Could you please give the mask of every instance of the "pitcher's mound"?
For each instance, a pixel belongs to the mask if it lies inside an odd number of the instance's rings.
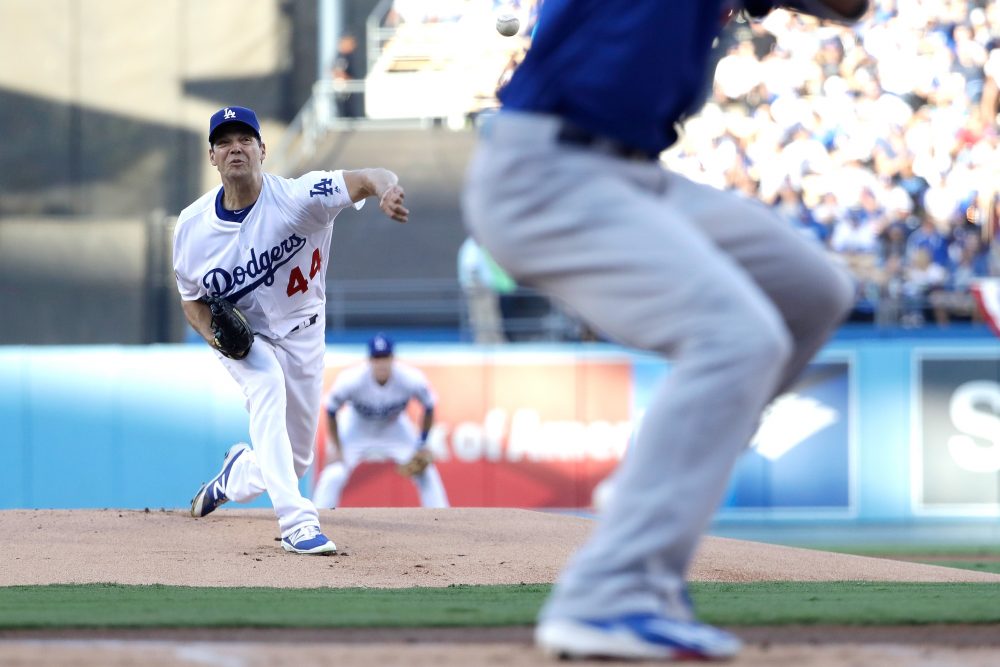
[[[277,523],[271,510],[224,509],[197,521],[183,511],[55,510],[17,510],[0,512],[0,534],[8,536],[4,568],[0,569],[0,586],[100,582],[202,586],[322,587],[394,587],[536,583],[553,583],[571,553],[586,539],[594,525],[592,520],[530,510],[463,508],[440,510],[385,508],[322,511],[323,530],[339,547],[337,556],[306,556],[287,553],[279,547]],[[710,537],[703,541],[690,574],[693,580],[729,582],[846,580],[867,581],[1000,581],[1000,575]]]

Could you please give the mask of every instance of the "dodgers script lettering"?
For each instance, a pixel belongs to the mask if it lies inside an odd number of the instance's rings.
[[[267,250],[251,249],[248,261],[229,270],[219,267],[211,269],[203,276],[202,283],[211,296],[226,296],[231,300],[237,299],[262,284],[268,286],[273,284],[276,271],[298,253],[306,244],[306,240],[296,234],[292,234],[286,239]],[[239,290],[248,279],[254,282]],[[229,294],[235,289],[239,289],[236,293]]]

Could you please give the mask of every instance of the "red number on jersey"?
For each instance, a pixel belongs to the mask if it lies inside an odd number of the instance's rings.
[[[320,251],[317,247],[314,251],[312,257],[310,271],[309,275],[310,279],[314,278],[321,269],[321,256]]]
[[[299,267],[294,267],[290,273],[289,280],[286,290],[287,297],[291,297],[298,292],[306,293],[308,286],[308,284]]]

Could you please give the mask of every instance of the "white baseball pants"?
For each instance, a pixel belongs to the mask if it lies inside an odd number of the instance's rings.
[[[324,509],[337,507],[342,493],[353,470],[364,460],[392,460],[399,464],[409,461],[416,450],[417,436],[416,430],[405,414],[389,422],[369,420],[359,417],[349,406],[340,412],[338,422],[339,433],[342,450],[342,460],[327,465],[321,473],[313,493],[313,500],[316,506]],[[430,508],[443,508],[449,506],[446,492],[438,470],[432,462],[421,475],[412,478],[422,506]]]
[[[250,434],[252,450],[241,456],[234,465],[226,487],[226,496],[237,502],[250,502],[266,490],[271,499],[283,538],[307,524],[319,525],[318,513],[312,502],[300,493],[298,483],[312,462],[321,398],[325,348],[324,324],[320,322],[274,341],[258,334],[247,358],[237,361],[219,355],[224,365],[243,390],[250,417]]]

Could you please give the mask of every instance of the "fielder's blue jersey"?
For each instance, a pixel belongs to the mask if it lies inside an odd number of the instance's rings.
[[[612,138],[625,145],[651,153],[662,151],[676,140],[675,122],[698,109],[707,90],[713,40],[718,36],[731,2],[727,0],[544,0],[530,50],[499,97],[506,109],[559,115],[590,132]]]

